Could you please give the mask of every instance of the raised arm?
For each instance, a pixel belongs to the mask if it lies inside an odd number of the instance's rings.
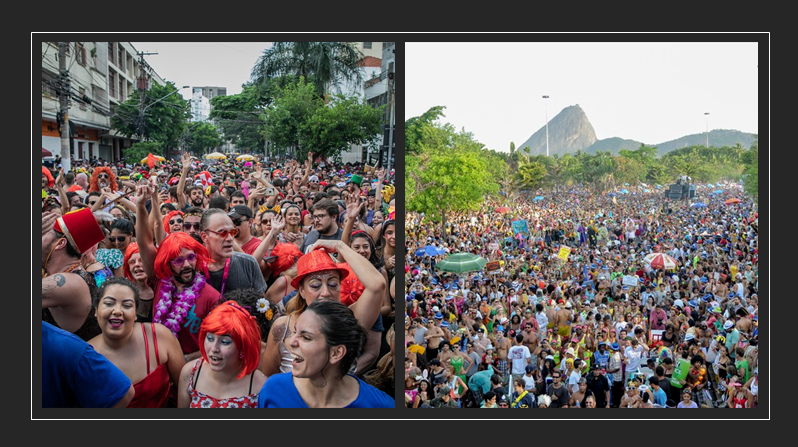
[[[363,204],[354,194],[350,194],[345,198],[346,208],[346,219],[344,225],[342,236],[342,242],[349,247],[351,234],[353,230],[355,220],[362,210]]]
[[[158,208],[154,200],[152,206],[153,213],[147,218],[148,215],[145,204],[147,199],[155,195],[152,186],[148,185],[139,185],[136,189],[136,194],[137,218],[135,223],[137,242],[143,266],[148,277],[155,278],[154,271],[154,262],[156,254],[156,250],[153,239],[153,232],[149,220]]]
[[[183,210],[188,200],[185,193],[185,184],[187,175],[190,168],[191,160],[191,156],[187,151],[181,155],[181,174],[177,185],[178,209]]]

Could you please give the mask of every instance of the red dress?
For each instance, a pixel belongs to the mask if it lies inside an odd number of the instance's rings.
[[[194,383],[199,380],[199,374],[201,371],[201,367],[204,362],[203,358],[198,358],[192,370],[189,382],[188,391],[191,398],[189,408],[257,408],[259,390],[253,394],[252,391],[252,384],[254,377],[254,371],[250,376],[250,381],[249,394],[245,396],[234,397],[230,398],[218,399],[198,391],[194,387]]]
[[[142,322],[141,327],[144,334],[146,359],[148,375],[144,378],[133,385],[135,390],[135,396],[128,406],[128,408],[166,408],[169,400],[171,387],[170,381],[171,379],[166,364],[160,364],[156,334],[154,326],[150,322],[153,338],[154,349],[157,365],[154,370],[150,371],[150,362],[148,341],[146,331]]]

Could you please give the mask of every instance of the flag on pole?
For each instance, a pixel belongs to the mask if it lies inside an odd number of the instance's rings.
[[[528,221],[526,220],[516,220],[511,223],[514,234],[515,235],[522,233],[526,236],[529,236]]]

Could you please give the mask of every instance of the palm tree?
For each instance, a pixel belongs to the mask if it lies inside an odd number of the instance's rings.
[[[365,55],[351,43],[345,42],[274,42],[273,46],[263,51],[263,55],[259,58],[252,70],[251,79],[258,86],[265,87],[274,81],[281,87],[293,78],[304,77],[307,82],[313,83],[319,96],[323,97],[334,90],[340,91],[340,84],[359,85],[363,82],[363,71],[360,66],[361,61]]]

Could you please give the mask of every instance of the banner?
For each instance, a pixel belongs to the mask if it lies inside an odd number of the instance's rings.
[[[568,256],[571,252],[571,248],[563,246],[564,247],[561,247],[558,254],[558,258],[564,261],[567,261]]]
[[[486,263],[486,265],[485,269],[488,273],[492,273],[497,272],[500,268],[500,261],[491,261]]]
[[[631,286],[633,287],[638,286],[639,282],[639,277],[635,275],[624,275],[622,279],[622,284],[625,285]]]
[[[518,235],[520,233],[528,237],[529,233],[528,224],[527,220],[519,220],[511,222],[512,228],[514,232],[514,235]]]

